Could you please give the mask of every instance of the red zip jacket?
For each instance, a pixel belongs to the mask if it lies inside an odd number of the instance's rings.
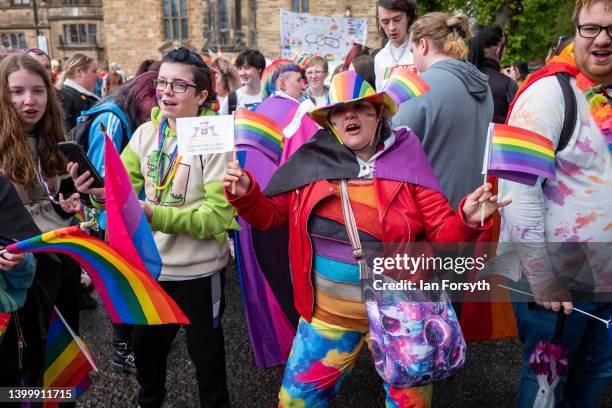
[[[325,198],[335,193],[338,187],[325,180],[315,182],[300,188],[268,198],[261,191],[259,186],[250,173],[246,172],[251,181],[251,190],[241,197],[234,197],[226,190],[225,194],[229,201],[237,210],[238,214],[253,227],[262,230],[273,229],[288,219],[289,223],[289,252],[293,284],[295,306],[299,314],[310,323],[312,317],[314,302],[314,292],[311,275],[313,250],[307,228],[308,220],[315,206]],[[470,227],[463,218],[462,211],[453,212],[444,195],[431,189],[412,184],[384,179],[374,178],[374,187],[379,216],[381,222],[384,242],[413,242],[417,240],[424,240],[432,242],[471,242],[478,238],[481,232],[491,227],[491,216],[483,227]],[[459,209],[463,208],[465,198],[459,203]]]

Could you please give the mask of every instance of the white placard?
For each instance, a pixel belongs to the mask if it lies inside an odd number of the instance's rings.
[[[38,48],[45,52],[45,53],[49,54],[48,48],[47,41],[46,37],[43,35],[39,35],[37,38],[37,44]]]
[[[228,152],[233,150],[234,146],[234,119],[232,115],[220,115],[218,116],[207,116],[184,118],[177,118],[177,131],[178,153],[183,156],[210,154]]]
[[[367,18],[349,18],[320,16],[303,13],[298,13],[281,10],[281,58],[291,59],[294,50],[298,49],[307,53],[319,55],[328,60],[343,61],[347,53],[351,50],[354,42],[365,45],[367,36]]]

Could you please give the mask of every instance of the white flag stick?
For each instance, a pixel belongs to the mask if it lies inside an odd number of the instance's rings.
[[[573,310],[598,320],[604,323],[608,327],[610,323],[610,320],[606,320],[578,308],[574,307],[571,309]],[[512,288],[499,284],[497,286],[504,288],[508,290],[523,294],[532,297],[534,296],[531,293]]]
[[[85,356],[95,372],[99,372],[99,369],[91,356],[89,352],[85,347],[80,338],[75,334],[62,315],[55,304],[54,309],[58,316],[61,320],[73,339],[74,339],[78,346]]]
[[[492,133],[494,124],[490,122],[487,132],[487,136],[484,155],[483,161],[482,174],[484,175],[483,180],[483,186],[486,184],[487,180],[488,167],[489,165],[490,149]],[[481,219],[480,225],[484,227],[484,221],[485,201],[481,205]]]

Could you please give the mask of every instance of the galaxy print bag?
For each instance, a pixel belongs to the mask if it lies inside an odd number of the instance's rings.
[[[375,290],[372,284],[373,273],[367,265],[349,199],[346,181],[342,180],[341,185],[341,194],[344,219],[355,257],[359,266],[362,283],[362,294],[366,307],[371,339],[371,349],[376,370],[386,383],[397,388],[416,387],[447,379],[457,373],[465,363],[466,345],[458,319],[446,292],[441,291],[433,302],[430,295],[416,290],[410,291],[383,291]],[[376,279],[391,283],[393,278],[383,275],[377,275]]]

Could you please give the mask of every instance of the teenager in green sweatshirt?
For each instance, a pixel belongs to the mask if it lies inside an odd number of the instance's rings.
[[[223,280],[222,272],[229,258],[226,230],[237,228],[233,210],[224,197],[222,179],[230,157],[226,154],[216,154],[180,157],[177,150],[176,118],[216,114],[207,107],[216,100],[211,70],[197,55],[184,48],[178,48],[164,55],[158,77],[154,82],[160,107],[152,110],[152,121],[141,125],[136,131],[121,156],[136,191],[144,191],[146,198],[141,205],[153,231],[154,238],[162,259],[162,269],[159,279],[160,285],[176,302],[192,323],[185,326],[188,352],[195,366],[201,406],[212,407],[229,407],[226,376],[224,338],[221,323],[224,305]],[[166,361],[170,346],[179,329],[179,325],[161,325],[157,326],[136,326],[134,337],[134,348],[139,386],[139,406],[160,408],[164,403],[165,393]],[[76,178],[76,169],[70,168],[79,191],[94,193],[99,200],[102,191],[89,189],[90,182],[86,174]]]

